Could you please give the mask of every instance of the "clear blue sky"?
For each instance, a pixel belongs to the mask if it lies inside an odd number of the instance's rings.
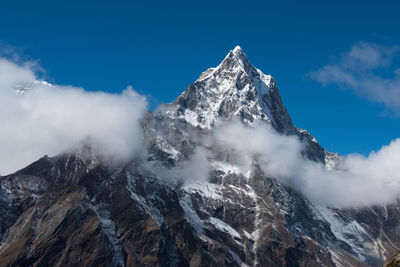
[[[175,98],[208,67],[216,66],[235,45],[240,45],[255,66],[276,78],[284,103],[297,126],[309,130],[327,150],[345,154],[353,152],[365,153],[374,150],[400,136],[400,119],[381,104],[373,103],[334,83],[325,87],[309,77],[309,73],[323,67],[361,41],[387,46],[400,45],[400,1],[282,1],[88,1],[13,1],[0,2],[0,41],[4,46],[12,46],[24,56],[39,60],[42,67],[47,71],[46,79],[56,83],[82,86],[86,89],[119,92],[130,84],[140,93],[152,96],[154,103],[169,102]],[[390,76],[389,70],[383,69],[379,75]]]

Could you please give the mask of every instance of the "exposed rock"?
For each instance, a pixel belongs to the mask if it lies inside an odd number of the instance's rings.
[[[400,253],[398,253],[393,256],[387,261],[385,263],[383,266],[386,267],[396,267],[400,266]]]

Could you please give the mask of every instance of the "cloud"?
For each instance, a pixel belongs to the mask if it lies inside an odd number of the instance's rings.
[[[247,173],[252,167],[255,160],[259,163],[267,176],[276,177],[292,177],[297,172],[299,160],[302,158],[301,152],[304,148],[304,144],[300,142],[295,136],[287,136],[279,134],[272,127],[266,127],[265,123],[260,123],[255,128],[245,127],[241,122],[235,122],[220,126],[214,131],[215,143],[213,146],[218,148],[218,150],[226,151],[227,154],[234,154],[230,156],[231,161],[242,169],[242,173]]]
[[[211,168],[211,161],[212,155],[210,150],[205,147],[200,146],[196,147],[191,155],[178,161],[173,167],[168,167],[161,164],[152,164],[144,166],[150,175],[154,175],[160,178],[168,181],[189,182],[207,181],[208,180]]]
[[[120,94],[110,94],[102,92],[89,92],[77,87],[67,86],[51,85],[38,81],[32,64],[16,64],[4,58],[0,58],[0,120],[2,124],[0,132],[0,174],[4,175],[17,170],[45,155],[51,156],[77,146],[84,140],[90,139],[94,148],[102,156],[118,160],[128,159],[142,149],[142,139],[139,121],[146,109],[146,98],[136,93],[130,86]],[[16,90],[26,91],[22,94],[17,94]]]
[[[323,164],[306,159],[303,152],[305,145],[295,136],[285,136],[278,133],[271,127],[263,123],[258,124],[253,128],[246,127],[241,122],[220,125],[211,134],[212,138],[205,143],[212,151],[205,157],[203,152],[197,157],[202,159],[197,167],[205,168],[204,160],[208,160],[208,170],[213,164],[213,159],[217,158],[239,167],[241,174],[250,173],[256,162],[266,175],[294,188],[302,193],[313,202],[336,207],[360,207],[396,203],[400,190],[400,164],[400,139],[396,139],[376,152],[371,152],[368,157],[357,154],[352,154],[342,159],[338,169],[334,170],[327,170]],[[196,161],[190,161],[191,169]]]
[[[356,94],[369,100],[375,102],[385,105],[389,110],[393,111],[396,116],[400,116],[400,74],[399,69],[393,68],[393,62],[395,57],[399,55],[400,50],[400,46],[385,46],[363,42],[358,42],[347,52],[342,54],[339,58],[338,62],[327,65],[316,71],[309,73],[311,77],[325,86],[331,84],[336,84],[352,90]],[[394,69],[390,77],[386,77],[379,74],[382,69],[390,70]]]

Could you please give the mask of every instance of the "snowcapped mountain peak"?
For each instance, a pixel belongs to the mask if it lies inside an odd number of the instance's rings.
[[[241,51],[239,52],[243,52],[241,47],[239,45],[235,46],[235,47],[233,51],[235,53]]]
[[[238,65],[244,69],[247,65],[251,65],[250,64],[245,54],[240,46],[236,46],[234,49],[229,52],[225,59],[230,58],[231,58],[238,63]]]
[[[274,78],[251,65],[242,49],[238,46],[229,52],[217,67],[209,68],[176,99],[174,103],[164,105],[154,114],[148,114],[144,121],[145,128],[150,129],[155,133],[158,131],[167,132],[168,138],[162,141],[157,135],[148,141],[156,155],[161,155],[169,161],[173,162],[193,149],[189,141],[177,142],[175,135],[188,136],[188,132],[192,132],[193,128],[197,129],[208,130],[212,129],[221,122],[235,120],[241,121],[244,125],[258,127],[259,123],[271,125],[278,132],[285,135],[297,135],[299,139],[305,142],[305,154],[309,159],[325,164],[326,159],[332,163],[328,167],[334,166],[335,157],[326,157],[326,152],[311,134],[294,126],[288,113],[282,102]],[[155,132],[151,127],[157,128]]]
[[[275,81],[272,76],[264,74],[263,72],[251,65],[242,49],[237,45],[233,50],[231,50],[219,65],[214,68],[210,68],[201,74],[198,80],[192,84],[180,95],[176,101],[178,108],[178,114],[184,119],[191,124],[203,128],[209,128],[213,126],[217,120],[224,119],[230,119],[234,117],[239,117],[242,122],[249,125],[253,124],[257,120],[261,120],[271,124],[280,132],[293,133],[294,129],[290,117],[282,103]]]
[[[232,53],[238,60],[243,61],[247,61],[248,63],[248,60],[243,50],[240,46],[236,46],[233,50],[231,50]]]
[[[229,52],[221,63],[216,69],[218,69],[222,68],[222,69],[234,71],[235,70],[241,70],[245,72],[250,74],[252,67],[254,70],[254,68],[250,63],[246,55],[240,46],[236,46],[234,49],[229,51]]]

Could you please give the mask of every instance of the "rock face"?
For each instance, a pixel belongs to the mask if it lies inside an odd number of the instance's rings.
[[[396,267],[400,266],[400,253],[398,253],[392,257],[386,262],[385,261],[384,267]]]
[[[118,166],[111,166],[91,153],[90,146],[74,153],[42,158],[16,173],[0,178],[0,266],[369,266],[379,266],[387,258],[399,250],[400,244],[399,222],[400,210],[398,205],[357,209],[335,209],[310,203],[302,194],[266,175],[255,161],[250,173],[242,173],[227,155],[215,158],[206,181],[191,179],[190,174],[182,179],[174,177],[168,171],[193,154],[196,149],[203,146],[201,137],[205,136],[221,121],[238,120],[249,127],[255,127],[257,121],[271,125],[281,134],[297,136],[306,143],[305,156],[325,165],[327,169],[334,169],[339,159],[338,155],[325,151],[310,134],[294,126],[288,113],[283,105],[274,79],[252,66],[240,48],[236,47],[226,57],[218,67],[207,70],[172,103],[162,107],[156,112],[150,112],[141,120],[148,153]]]

